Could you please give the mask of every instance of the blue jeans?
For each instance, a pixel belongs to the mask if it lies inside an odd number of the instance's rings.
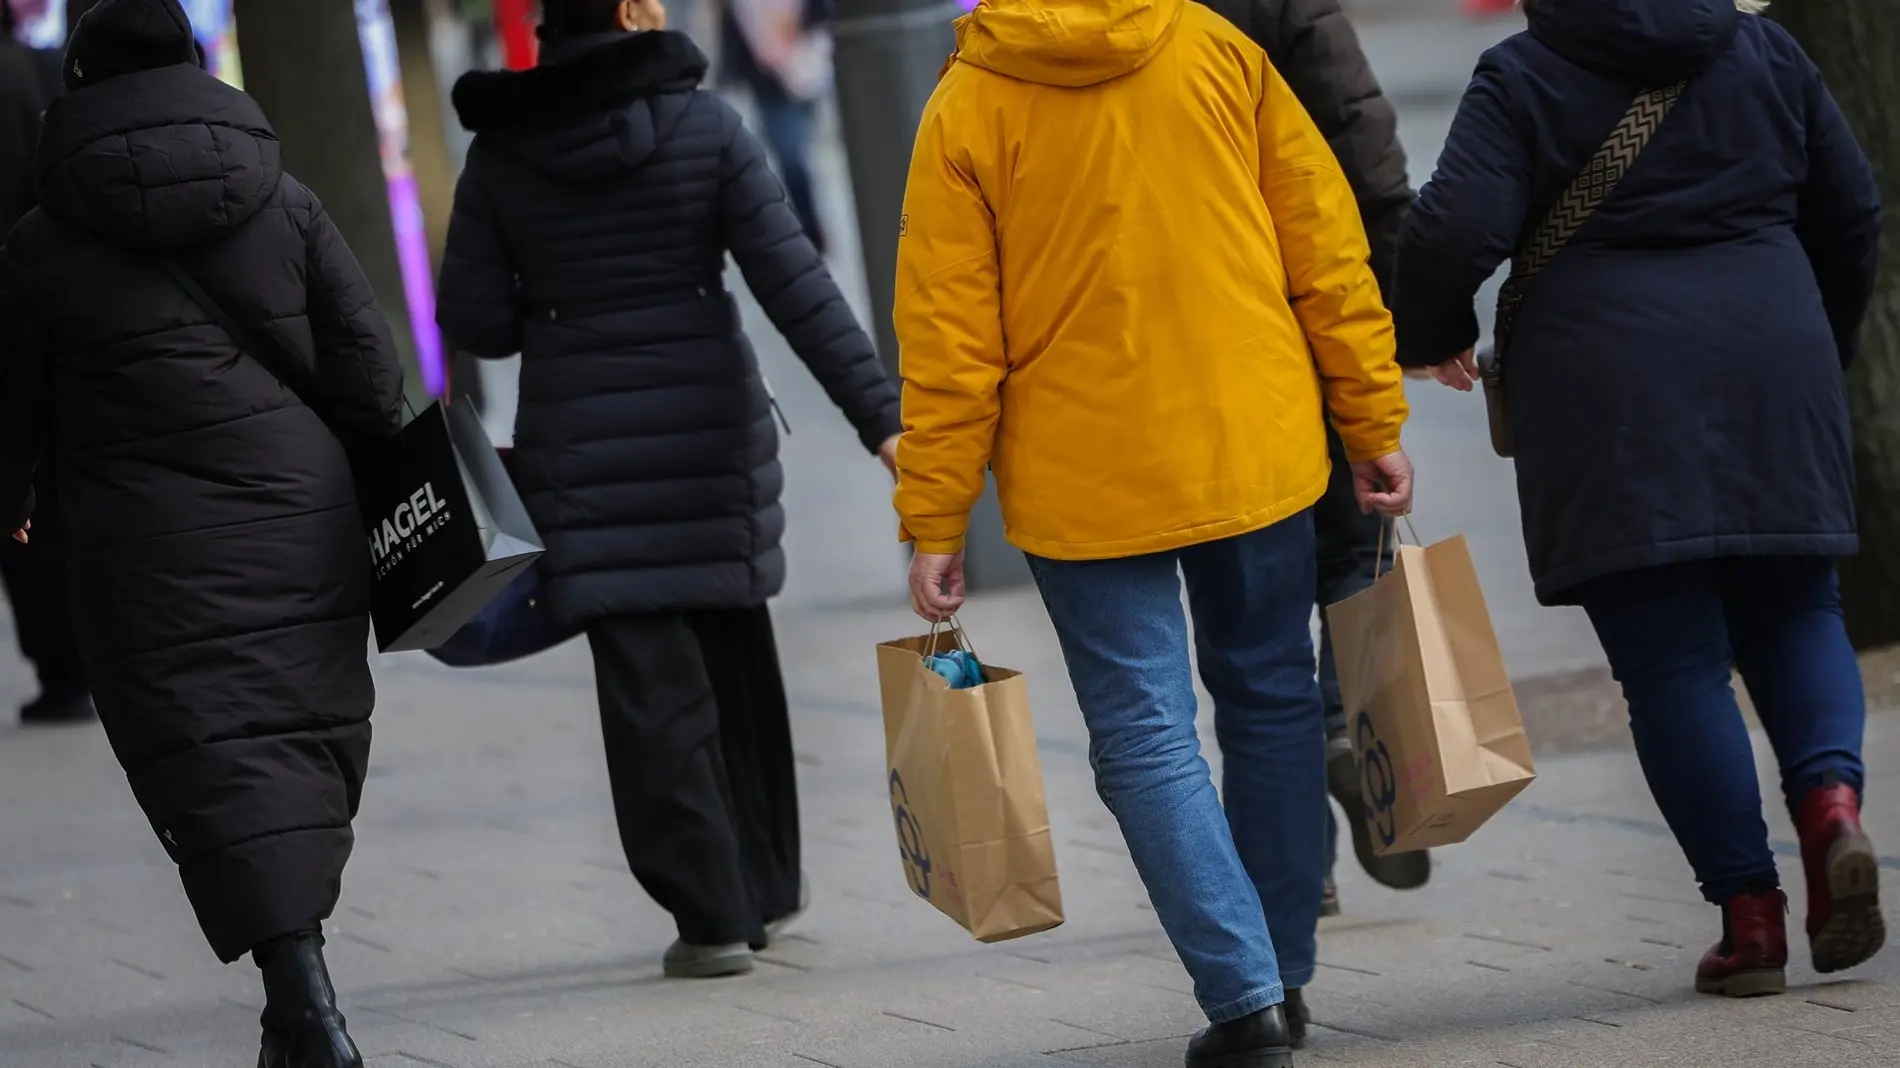
[[[1731,666],[1740,671],[1777,757],[1786,801],[1791,806],[1830,775],[1859,789],[1865,779],[1860,753],[1866,712],[1860,673],[1843,624],[1833,560],[1822,557],[1739,557],[1664,566],[1597,579],[1573,591],[1587,610],[1629,705],[1633,737],[1652,793],[1710,902],[1722,903],[1745,889],[1778,885],[1748,731],[1731,688]]]
[[[1315,587],[1312,515],[1306,512],[1258,532],[1160,554],[1104,561],[1062,562],[1031,557],[1031,568],[1054,623],[1091,738],[1090,755],[1101,797],[1118,821],[1155,910],[1194,982],[1197,999],[1212,1022],[1225,1022],[1282,1001],[1285,989],[1310,983],[1316,962],[1316,930],[1324,873],[1324,725],[1309,627]],[[1215,791],[1195,728],[1197,705],[1179,575],[1185,577],[1202,681],[1214,697],[1216,733],[1224,756],[1224,801]]]
[[[766,139],[777,162],[780,175],[794,210],[809,235],[822,244],[823,230],[817,214],[815,189],[810,167],[810,145],[816,113],[816,105],[791,97],[776,77],[762,74],[751,83]]]

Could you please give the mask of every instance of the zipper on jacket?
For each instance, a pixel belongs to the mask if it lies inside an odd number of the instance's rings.
[[[761,371],[761,380],[771,408],[787,437],[791,436],[792,430],[767,376]]]

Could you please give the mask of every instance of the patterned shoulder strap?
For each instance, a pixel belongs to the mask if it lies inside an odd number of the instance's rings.
[[[1637,95],[1615,128],[1567,188],[1514,259],[1512,271],[1499,295],[1497,327],[1494,333],[1494,362],[1501,361],[1512,323],[1532,280],[1566,247],[1630,169],[1683,94],[1687,82],[1679,82],[1668,86],[1651,89]]]

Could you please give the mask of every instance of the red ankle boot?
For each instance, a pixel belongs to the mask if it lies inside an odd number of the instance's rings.
[[[1788,956],[1785,922],[1786,896],[1779,890],[1740,893],[1723,905],[1723,940],[1706,954],[1697,969],[1696,988],[1697,992],[1739,998],[1783,993],[1786,988],[1785,968]]]
[[[1816,971],[1826,974],[1857,966],[1872,958],[1883,947],[1887,931],[1878,901],[1878,856],[1860,825],[1860,803],[1857,791],[1851,786],[1831,781],[1807,793],[1794,812],[1805,870],[1809,902],[1807,926]]]

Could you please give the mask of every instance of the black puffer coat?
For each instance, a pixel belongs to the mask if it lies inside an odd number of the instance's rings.
[[[723,100],[697,89],[706,61],[684,35],[666,32],[569,40],[552,45],[535,71],[467,74],[453,94],[463,125],[477,134],[457,194],[439,295],[439,321],[450,340],[481,357],[523,356],[514,471],[548,551],[544,561],[554,609],[568,623],[653,611],[756,606],[779,591],[784,579],[782,477],[768,392],[721,278],[729,249],[764,308],[872,448],[901,429],[896,392],[795,216],[760,147]]]
[[[22,518],[37,458],[53,463],[66,530],[72,612],[100,715],[137,798],[174,860],[214,951],[229,962],[275,934],[314,927],[335,905],[368,756],[373,688],[367,663],[369,562],[347,453],[332,430],[364,439],[392,434],[400,423],[401,373],[391,335],[356,260],[311,194],[280,170],[278,143],[260,109],[244,94],[187,65],[117,77],[69,95],[49,108],[35,170],[40,205],[19,224],[6,248],[0,296],[0,527]],[[174,284],[156,260],[174,254],[240,322],[302,355],[292,390],[245,354]]]

